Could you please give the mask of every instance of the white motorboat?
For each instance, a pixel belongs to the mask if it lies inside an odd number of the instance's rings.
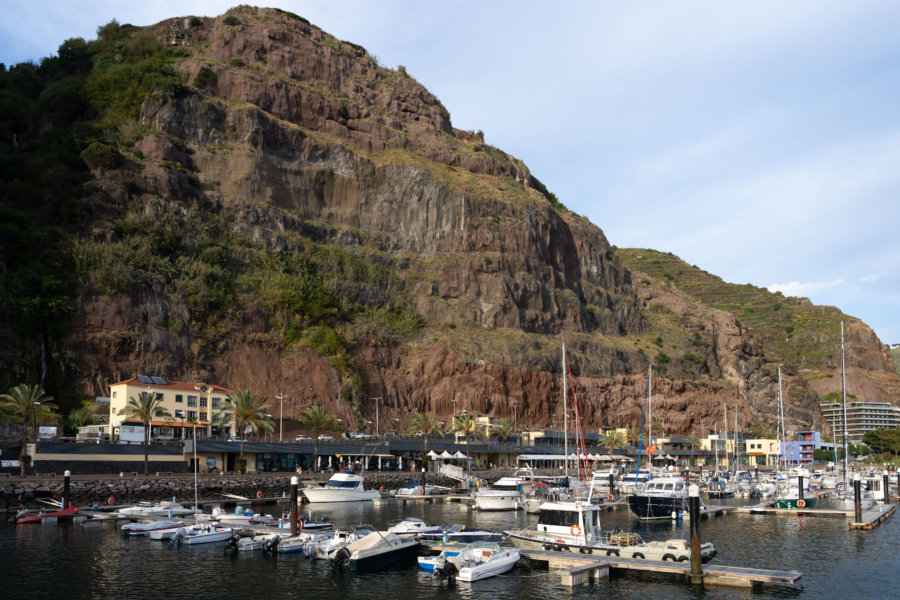
[[[628,497],[628,504],[632,513],[640,519],[671,519],[674,513],[688,513],[688,485],[684,477],[676,476],[672,477],[660,477],[650,480],[642,490],[638,490]]]
[[[122,533],[131,536],[144,536],[155,530],[159,530],[176,529],[184,526],[186,522],[182,521],[159,520],[146,523],[126,523],[121,528]]]
[[[236,530],[228,540],[226,548],[241,552],[248,551],[265,551],[269,552],[276,551],[281,544],[290,544],[293,537],[289,536],[283,539],[278,533],[259,535],[254,535],[242,537]]]
[[[238,505],[233,513],[229,513],[223,509],[218,505],[212,507],[210,515],[203,515],[206,520],[223,524],[223,525],[246,526],[250,523],[250,519],[254,516],[254,511],[247,509],[245,510],[242,506]]]
[[[352,531],[342,530],[335,531],[333,535],[318,535],[307,541],[302,550],[304,555],[311,560],[326,560],[336,550],[358,540],[372,532],[371,529],[357,529]]]
[[[338,570],[371,570],[414,561],[419,545],[417,540],[406,538],[402,538],[388,531],[375,531],[335,551],[328,560],[332,568]]]
[[[518,492],[513,490],[493,489],[487,489],[483,490],[478,490],[474,495],[474,505],[476,509],[486,511],[494,511],[517,510],[521,508]]]
[[[148,532],[148,537],[153,540],[170,540],[174,536],[176,532],[184,526],[183,524],[177,526],[161,529],[156,529]]]
[[[442,526],[438,525],[428,525],[421,519],[414,517],[408,517],[399,521],[393,521],[389,523],[388,531],[402,537],[411,537],[423,534],[433,534],[442,532]]]
[[[376,490],[365,490],[363,477],[350,471],[343,472],[334,474],[324,486],[310,486],[302,490],[310,503],[332,502],[369,501],[380,498],[380,492]]]
[[[117,511],[120,515],[138,517],[176,517],[194,514],[194,509],[185,507],[173,499],[172,501],[164,501],[157,503],[143,502],[136,505],[121,508]]]
[[[477,542],[467,546],[460,551],[458,555],[448,557],[443,564],[434,568],[435,575],[441,579],[455,579],[468,582],[477,581],[505,573],[512,569],[520,558],[520,552],[515,548],[505,548],[495,543],[489,542]]]
[[[229,539],[236,529],[227,527],[223,528],[217,527],[210,524],[205,525],[197,525],[190,527],[183,527],[176,531],[169,541],[173,543],[188,545],[195,545],[225,541]]]
[[[421,556],[416,559],[420,568],[425,571],[433,572],[435,568],[441,566],[445,563],[446,559],[452,556],[456,556],[461,552],[458,550],[443,550],[440,554],[433,556]]]
[[[401,496],[411,496],[432,495],[434,490],[433,486],[425,484],[422,482],[414,482],[414,481],[403,485],[396,491],[396,495]]]

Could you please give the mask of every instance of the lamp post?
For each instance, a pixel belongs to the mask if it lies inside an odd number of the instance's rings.
[[[376,437],[378,437],[380,429],[379,426],[379,401],[383,399],[381,397],[370,398],[375,401],[376,415]]]
[[[35,407],[39,407],[43,403],[35,401],[33,404],[35,408],[33,410],[33,424],[34,442],[37,443],[38,441],[37,424],[36,426],[37,414],[39,409]],[[27,430],[27,424],[26,427]]]
[[[283,399],[288,396],[283,393],[274,397],[280,400],[279,430],[279,442],[283,442]]]
[[[517,403],[513,403],[512,405],[514,412],[514,431],[517,430]]]

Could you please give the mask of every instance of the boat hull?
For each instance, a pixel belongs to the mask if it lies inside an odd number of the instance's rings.
[[[493,556],[490,561],[471,568],[464,568],[460,570],[457,578],[459,581],[470,582],[477,581],[508,572],[515,566],[520,557],[518,551],[507,551],[500,555]]]
[[[345,568],[352,571],[369,571],[382,569],[411,563],[415,559],[418,549],[418,543],[404,545],[390,551],[358,558],[352,558],[347,564]]]
[[[566,536],[538,535],[529,535],[524,532],[514,530],[506,532],[508,540],[517,548],[523,549],[565,551],[582,554],[591,554],[652,560],[686,562],[690,560],[690,551],[669,547],[663,542],[653,542],[635,545],[601,544],[603,543],[587,544],[574,541]],[[706,543],[701,549],[701,562],[706,563],[716,555],[717,551],[712,544]]]
[[[816,496],[811,498],[805,498],[803,501],[806,506],[800,507],[798,504],[799,498],[789,499],[784,498],[775,500],[775,507],[785,509],[809,509],[814,508],[817,502]]]
[[[514,493],[498,493],[484,492],[482,493],[476,493],[474,500],[474,505],[476,509],[484,511],[502,511],[517,510],[521,508],[519,501],[518,494]]]
[[[661,496],[630,495],[628,499],[629,508],[634,515],[643,520],[662,519],[671,519],[673,512],[686,513],[688,509],[686,498]]]
[[[380,498],[380,493],[376,490],[357,490],[334,488],[320,487],[322,488],[307,488],[302,491],[310,503],[341,502],[358,502],[371,501]]]

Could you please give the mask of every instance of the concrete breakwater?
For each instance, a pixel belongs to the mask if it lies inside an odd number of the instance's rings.
[[[70,485],[71,502],[77,506],[88,507],[95,505],[110,506],[110,498],[115,505],[125,505],[145,501],[155,502],[174,498],[183,503],[191,503],[194,497],[194,477],[179,475],[129,475],[82,478],[72,478]],[[199,501],[229,501],[223,494],[237,495],[255,499],[260,492],[266,499],[290,494],[291,473],[273,474],[202,475],[198,479],[197,488]],[[52,479],[34,478],[0,483],[0,510],[15,511],[21,506],[30,507],[42,506],[38,499],[61,499],[64,489],[63,477],[56,477]],[[414,478],[419,479],[422,474],[366,472],[365,477],[367,488],[391,490],[396,489]],[[300,476],[300,487],[324,484],[330,473],[305,473]],[[456,488],[458,482],[438,474],[427,473],[424,478],[428,484]]]

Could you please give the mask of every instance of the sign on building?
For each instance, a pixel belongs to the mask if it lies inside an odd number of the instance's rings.
[[[144,440],[145,430],[144,426],[122,425],[120,428],[120,441],[125,442],[136,442],[143,443]]]

